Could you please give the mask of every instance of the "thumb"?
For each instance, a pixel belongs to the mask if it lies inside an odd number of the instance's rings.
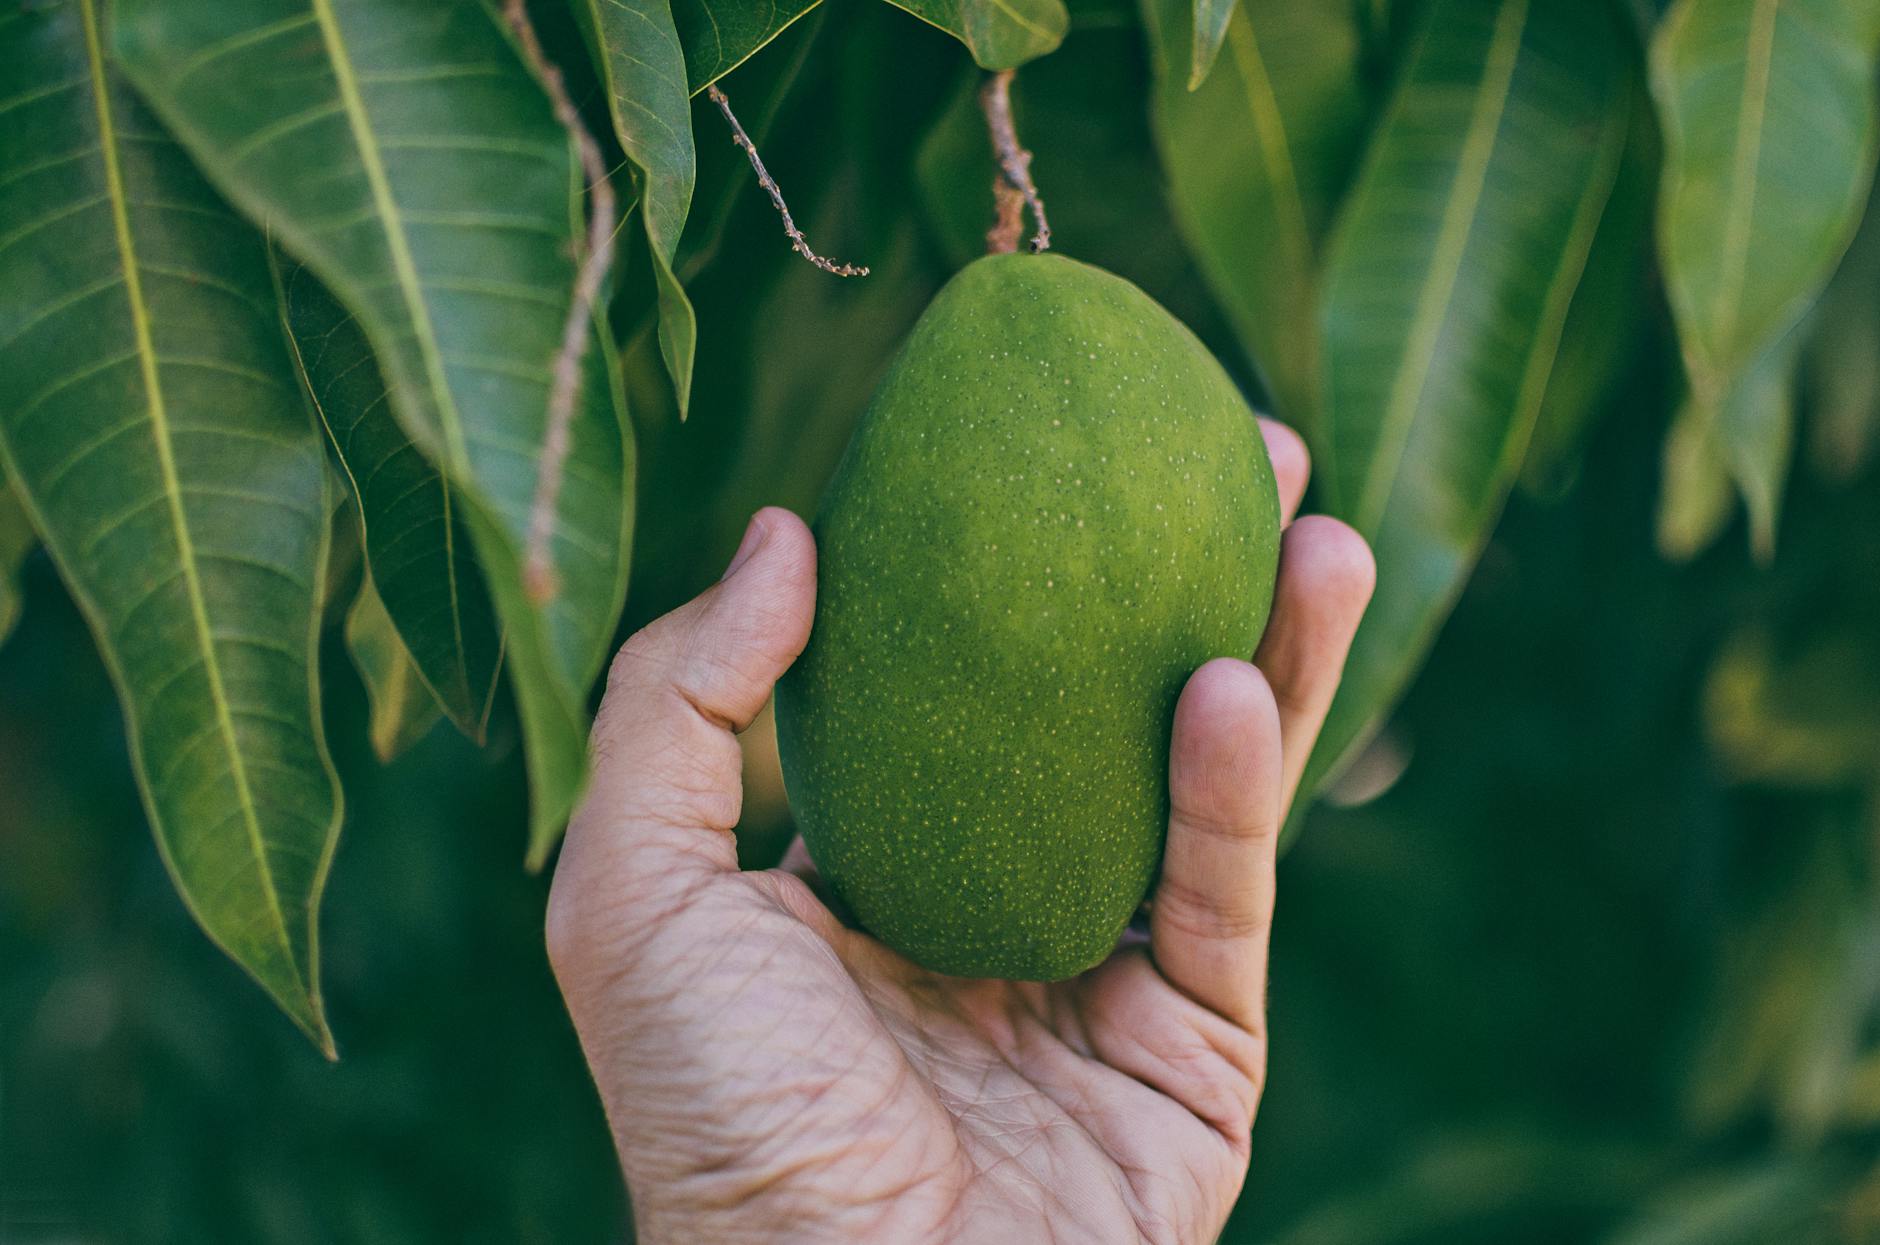
[[[741,755],[734,735],[752,722],[778,679],[807,643],[814,607],[816,550],[807,526],[789,511],[769,507],[755,514],[723,579],[702,595],[631,636],[615,658],[591,735],[592,776],[586,797],[572,819],[554,882],[558,900],[593,885],[619,897],[682,886],[699,872],[737,868],[734,828],[741,810]]]

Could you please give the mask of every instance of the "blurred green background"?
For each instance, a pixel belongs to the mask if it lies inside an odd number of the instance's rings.
[[[1273,1065],[1246,1192],[1226,1239],[1308,1245],[1498,1242],[1654,1245],[1880,1241],[1880,468],[1872,459],[1874,413],[1850,423],[1842,387],[1874,372],[1880,286],[1864,235],[1810,347],[1799,455],[1775,560],[1757,565],[1740,531],[1679,566],[1654,549],[1661,445],[1678,397],[1677,347],[1636,252],[1608,275],[1616,359],[1565,362],[1554,383],[1596,390],[1585,429],[1552,429],[1409,699],[1284,861],[1273,990]],[[387,768],[365,746],[365,703],[334,624],[326,641],[326,710],[349,810],[323,913],[325,992],[343,1059],[329,1066],[194,926],[170,886],[145,827],[108,678],[50,565],[38,554],[26,565],[22,622],[0,651],[0,1241],[620,1241],[631,1232],[605,1128],[540,947],[545,880],[521,870],[525,798],[512,709],[502,706],[483,752],[443,729]],[[667,610],[716,576],[752,508],[773,501],[808,513],[881,366],[934,289],[979,246],[989,175],[959,46],[883,5],[830,0],[724,83],[818,249],[875,268],[864,282],[838,282],[796,260],[709,104],[697,112],[701,186],[680,259],[702,323],[691,419],[675,421],[648,323],[623,325],[641,448],[640,527],[627,628]],[[1065,49],[1024,69],[1017,104],[1062,251],[1130,276],[1187,321],[1258,391],[1168,218],[1143,109],[1147,73],[1133,9],[1083,5]],[[767,864],[789,835],[761,738],[755,740],[746,856]]]

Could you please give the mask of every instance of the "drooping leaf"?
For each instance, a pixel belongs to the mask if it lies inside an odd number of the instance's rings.
[[[4,643],[17,622],[22,604],[19,574],[24,561],[38,543],[25,510],[17,494],[4,479],[0,477],[0,643]]]
[[[1802,369],[1804,388],[1809,397],[1808,450],[1813,470],[1828,479],[1846,483],[1861,474],[1880,448],[1880,195],[1870,195],[1864,222],[1823,297],[1804,355]]]
[[[990,70],[1013,68],[1057,49],[1069,27],[1069,16],[1062,0],[888,0],[892,4],[961,40],[981,67]]]
[[[1303,428],[1313,429],[1321,403],[1317,308],[1322,246],[1341,192],[1357,155],[1365,111],[1358,78],[1360,35],[1355,8],[1309,0],[1242,0],[1225,26],[1226,55],[1198,90],[1188,90],[1191,37],[1187,0],[1144,0],[1156,79],[1152,105],[1153,127],[1178,224],[1263,381],[1278,415]]]
[[[816,7],[819,0],[671,0],[672,16],[683,52],[690,94],[697,94],[748,59],[793,23]]]
[[[1687,561],[1714,544],[1726,528],[1733,513],[1735,496],[1729,470],[1715,440],[1713,413],[1688,402],[1680,407],[1667,433],[1661,453],[1661,481],[1656,522],[1656,544],[1662,556],[1674,561]]]
[[[1659,256],[1681,343],[1698,423],[1714,425],[1730,468],[1750,507],[1758,539],[1772,539],[1785,463],[1767,458],[1788,446],[1786,402],[1748,408],[1749,395],[1771,390],[1766,378],[1745,387],[1744,378],[1815,301],[1854,233],[1872,176],[1877,128],[1873,54],[1880,35],[1880,4],[1872,0],[1679,0],[1664,17],[1651,46],[1651,86],[1666,144],[1657,223]]]
[[[657,290],[661,354],[673,383],[680,420],[687,414],[696,342],[696,316],[673,267],[677,246],[691,207],[696,169],[686,66],[669,0],[581,0],[578,10],[594,43],[616,135],[636,170],[640,211],[647,237]]]
[[[1372,542],[1378,561],[1378,587],[1307,775],[1308,790],[1369,733],[1417,668],[1489,534],[1520,466],[1547,381],[1565,317],[1618,166],[1626,131],[1626,72],[1617,25],[1606,7],[1558,0],[1504,0],[1492,5],[1436,0],[1342,214],[1330,250],[1321,320],[1325,336],[1326,425],[1317,468],[1333,510]]]
[[[1734,510],[1731,484],[1746,503],[1753,552],[1765,562],[1774,556],[1780,496],[1793,454],[1795,423],[1795,373],[1799,349],[1806,336],[1806,321],[1796,323],[1763,350],[1712,405],[1691,396],[1681,407],[1666,441],[1664,485],[1660,503],[1659,548],[1667,557],[1683,561],[1705,550],[1720,535]]]
[[[345,642],[367,690],[370,707],[369,736],[375,753],[381,761],[389,763],[426,735],[443,715],[440,705],[420,675],[416,662],[404,643],[368,572],[348,613],[345,625]]]
[[[9,478],[90,625],[119,690],[140,786],[161,854],[184,900],[203,927],[329,1055],[333,1049],[320,998],[317,911],[340,820],[340,794],[321,731],[314,651],[330,509],[321,444],[297,389],[281,330],[262,237],[221,201],[107,65],[97,0],[57,0],[0,14],[0,110],[0,450]]]
[[[331,439],[356,506],[368,568],[379,586],[372,595],[397,629],[425,696],[433,697],[457,727],[475,742],[482,742],[501,667],[501,635],[461,514],[457,490],[419,451],[388,409],[385,383],[361,326],[303,266],[281,259],[280,287],[295,360],[315,411]]]
[[[459,489],[466,521],[506,635],[506,658],[523,719],[531,782],[531,860],[539,864],[555,841],[585,779],[586,690],[600,668],[624,594],[632,476],[615,378],[606,350],[589,350],[550,544],[560,592],[539,606],[524,587],[524,560],[546,425],[551,372],[571,301],[581,216],[578,165],[545,97],[489,11],[473,0],[207,0],[179,6],[160,0],[121,0],[115,21],[118,53],[135,81],[225,194],[258,219],[360,320],[385,376],[394,413],[408,435]]]

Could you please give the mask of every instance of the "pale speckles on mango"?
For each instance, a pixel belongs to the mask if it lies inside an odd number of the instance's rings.
[[[1078,971],[1105,955],[1140,900],[1158,861],[1167,808],[1166,746],[1176,693],[1192,669],[1216,654],[1251,655],[1265,619],[1277,550],[1277,497],[1252,416],[1219,366],[1183,327],[1126,282],[1056,256],[996,256],[971,264],[936,300],[883,380],[817,520],[821,555],[817,619],[808,650],[778,690],[779,732],[793,808],[822,872],[877,937],[935,969],[978,975],[1052,979]]]

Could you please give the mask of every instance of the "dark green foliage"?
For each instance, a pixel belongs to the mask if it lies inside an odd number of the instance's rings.
[[[1321,448],[1311,509],[1325,509],[1366,406],[1319,396],[1377,382],[1368,368],[1324,369],[1329,317],[1368,340],[1406,342],[1405,289],[1348,281],[1328,309],[1326,267],[1395,252],[1469,294],[1439,332],[1433,367],[1526,352],[1536,271],[1567,281],[1561,240],[1538,242],[1574,192],[1596,220],[1533,420],[1538,454],[1515,435],[1528,407],[1499,400],[1426,403],[1413,435],[1493,471],[1465,482],[1446,451],[1418,458],[1424,508],[1379,544],[1388,566],[1421,567],[1400,552],[1434,530],[1447,588],[1378,613],[1366,642],[1400,667],[1350,707],[1379,741],[1358,753],[1282,866],[1271,1071],[1247,1193],[1226,1239],[1263,1245],[1854,1245],[1880,1236],[1880,482],[1873,344],[1880,339],[1872,221],[1842,263],[1871,165],[1874,5],[1853,0],[1242,0],[1202,7],[1226,35],[1211,71],[1192,95],[1194,5],[1079,0],[1058,51],[1028,63],[1012,85],[1061,249],[1127,277],[1193,327],[1243,386]],[[0,10],[0,1236],[98,1240],[614,1241],[621,1238],[618,1172],[539,952],[542,883],[515,868],[528,818],[525,788],[572,796],[592,692],[588,677],[620,630],[662,613],[717,577],[751,509],[775,501],[809,514],[881,372],[943,282],[980,249],[990,175],[969,50],[946,33],[875,1],[673,0],[688,91],[722,80],[816,248],[875,273],[834,281],[797,260],[712,106],[694,100],[696,189],[670,228],[623,221],[578,437],[605,440],[619,404],[597,399],[616,343],[632,436],[602,470],[608,573],[570,583],[560,603],[535,610],[504,547],[512,544],[541,443],[535,399],[480,407],[520,454],[506,475],[503,532],[479,529],[473,551],[511,628],[484,749],[439,728],[425,699],[399,701],[407,634],[364,599],[354,506],[297,394],[266,265],[260,173],[350,185],[358,166],[342,153],[308,165],[216,149],[218,126],[303,125],[273,143],[323,143],[350,130],[233,47],[141,100],[114,64],[110,4],[21,0]],[[217,427],[250,447],[201,455],[178,442],[183,528],[245,558],[255,547],[310,588],[243,564],[201,564],[211,652],[247,676],[250,640],[325,660],[266,663],[234,755],[285,767],[263,790],[265,843],[317,860],[333,823],[318,729],[332,740],[351,811],[320,921],[327,1007],[345,1060],[326,1065],[199,933],[145,824],[169,842],[182,806],[126,742],[140,733],[126,639],[156,648],[174,620],[136,619],[118,635],[73,604],[135,589],[173,568],[174,542],[89,566],[77,531],[141,502],[151,480],[143,369],[102,374],[56,423],[20,413],[55,369],[117,352],[130,304],[103,200],[44,224],[45,211],[109,195],[96,137],[98,87],[117,118],[127,217],[158,355],[282,370],[283,387],[158,363],[177,427]],[[396,165],[387,184],[439,193],[464,229],[437,227],[420,258],[487,286],[515,253],[480,246],[496,200],[530,196],[557,300],[580,228],[573,164],[495,2],[330,0],[340,31],[387,31],[416,12],[493,57],[378,64],[370,119],[395,148],[405,138],[458,144]],[[1406,93],[1480,100],[1498,22],[1522,30],[1485,192],[1468,236],[1529,239],[1434,268],[1453,161]],[[634,138],[608,107],[646,107],[675,129],[675,91],[605,85],[569,5],[531,8],[631,204]],[[236,823],[187,819],[217,843],[212,933],[280,904],[312,959],[310,879],[275,876]],[[542,366],[560,320],[486,291],[428,301],[484,343]],[[392,380],[398,306],[368,264],[314,264]],[[773,861],[792,831],[762,728],[749,734],[744,855]],[[311,6],[117,0],[117,41]],[[659,292],[682,288],[697,312],[689,418],[680,424]],[[81,505],[59,497],[58,448],[121,421]],[[322,224],[305,183],[277,182],[272,242],[297,263],[300,228]],[[177,715],[158,745],[216,715],[198,676],[159,691]],[[525,131],[556,186],[512,175],[515,160],[462,145]],[[265,947],[243,960],[304,1024],[300,992]],[[390,415],[440,477],[451,464],[431,452],[413,389]],[[1676,412],[1724,393],[1729,420],[1686,418],[1664,462]],[[1750,555],[1734,495],[1751,489],[1766,565]],[[1591,205],[1621,124],[1624,149],[1602,211]],[[1688,564],[1661,559],[1654,537],[1680,532]],[[370,720],[344,641],[373,681]],[[613,624],[628,552],[633,579],[620,628]],[[676,243],[666,284],[648,247]]]

